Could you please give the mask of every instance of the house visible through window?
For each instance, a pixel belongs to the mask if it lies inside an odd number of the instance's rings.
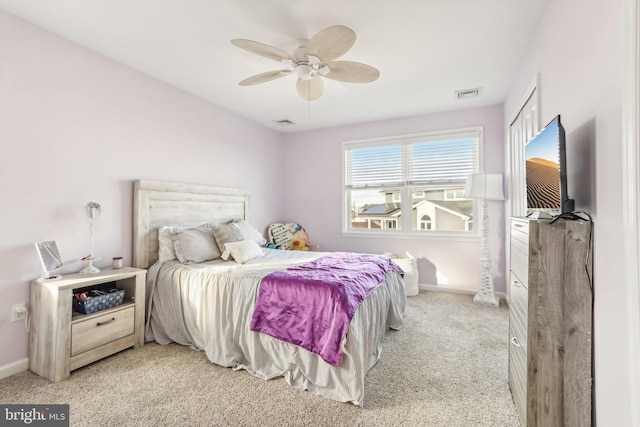
[[[464,199],[464,188],[468,174],[478,173],[482,147],[482,127],[427,133],[372,140],[343,142],[343,195],[345,203],[343,231],[361,233],[422,234],[473,234],[474,200]]]

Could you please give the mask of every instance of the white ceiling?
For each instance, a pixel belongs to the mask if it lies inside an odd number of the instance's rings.
[[[81,45],[263,125],[282,132],[295,131],[503,103],[538,20],[550,0],[163,0],[0,0],[0,8]],[[357,33],[355,45],[339,60],[358,61],[375,67],[382,73],[376,82],[364,84],[344,83],[325,79],[325,94],[316,101],[305,102],[296,92],[294,74],[256,86],[240,87],[238,81],[255,74],[283,68],[281,63],[240,50],[229,42],[234,38],[252,39],[292,53],[298,39],[307,38],[332,25],[346,25]],[[454,91],[482,87],[480,98],[457,100]],[[292,120],[296,124],[285,128],[273,122],[282,119]]]

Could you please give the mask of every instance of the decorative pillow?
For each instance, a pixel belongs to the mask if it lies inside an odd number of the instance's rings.
[[[288,223],[284,224],[280,223],[273,223],[268,228],[269,241],[271,244],[267,246],[271,248],[286,249],[294,249],[292,242],[297,239],[305,242],[305,246],[309,244],[309,238],[305,229],[299,223]]]
[[[226,251],[225,244],[231,242],[235,242],[244,240],[244,237],[240,229],[232,223],[231,224],[221,225],[213,227],[212,232],[220,251],[223,253]],[[228,258],[222,257],[226,260]]]
[[[232,223],[239,228],[243,235],[245,240],[248,239],[254,240],[260,246],[264,246],[267,242],[263,235],[251,224],[241,219],[234,219]]]
[[[254,240],[248,239],[235,242],[227,242],[225,245],[225,251],[222,255],[222,259],[227,259],[230,254],[236,262],[242,264],[252,259],[265,257],[260,247]]]
[[[210,229],[206,228],[198,228],[179,231],[175,231],[171,236],[174,246],[177,259],[184,264],[204,262],[220,257],[221,253],[215,241]]]
[[[214,225],[209,223],[203,224],[196,227],[172,226],[163,226],[158,229],[158,243],[159,241],[158,257],[159,261],[163,262],[177,259],[174,246],[174,241],[172,238],[172,234],[186,230],[197,229],[203,229],[210,232]]]

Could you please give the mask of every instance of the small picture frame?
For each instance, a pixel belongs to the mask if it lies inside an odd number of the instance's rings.
[[[61,275],[51,275],[50,273],[63,268],[64,264],[56,243],[54,240],[38,242],[35,243],[43,271],[43,275],[40,279],[47,280],[55,280],[61,278]]]

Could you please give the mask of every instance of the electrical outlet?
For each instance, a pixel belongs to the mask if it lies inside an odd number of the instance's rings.
[[[26,304],[22,303],[24,304],[14,304],[12,307],[12,313],[11,320],[12,322],[16,322],[21,320],[25,320],[27,317],[27,311]]]

